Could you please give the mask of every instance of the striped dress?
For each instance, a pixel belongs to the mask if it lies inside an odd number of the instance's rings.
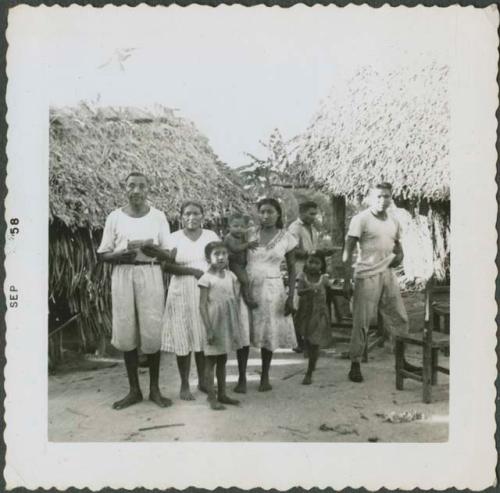
[[[205,329],[201,317],[199,309],[199,301],[200,295],[195,276],[177,276],[173,275],[170,282],[163,319],[162,340],[162,351],[173,352],[179,356],[184,356],[193,351],[198,352],[204,350],[206,343]],[[204,251],[206,245],[213,241],[221,241],[215,232],[203,229],[201,236],[194,242],[186,236],[183,230],[179,230],[171,234],[168,239],[167,249],[177,248],[177,252],[175,260],[179,265],[204,271],[208,269]]]

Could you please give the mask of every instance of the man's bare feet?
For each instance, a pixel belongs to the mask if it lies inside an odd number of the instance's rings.
[[[215,399],[209,399],[209,403],[212,410],[224,410],[226,409],[224,405],[223,405]]]
[[[312,375],[307,373],[306,374],[302,382],[303,385],[311,385],[312,381]]]
[[[269,381],[267,380],[261,380],[258,391],[259,390],[260,392],[271,391],[272,389],[272,387]]]
[[[226,395],[222,395],[218,397],[218,401],[223,404],[234,405],[239,405],[240,401],[235,399],[230,398]]]
[[[159,389],[154,389],[150,390],[149,400],[155,403],[156,404],[160,407],[164,408],[168,407],[172,405],[172,401],[169,399],[165,397],[160,393]]]
[[[181,386],[180,393],[180,399],[188,401],[192,401],[196,399],[195,398],[190,391],[189,385],[185,387]]]
[[[121,410],[126,408],[137,403],[141,402],[143,399],[142,393],[139,391],[130,391],[128,395],[124,398],[120,400],[113,403],[112,408],[116,410]]]
[[[247,391],[247,385],[246,381],[238,381],[238,383],[235,388],[234,386],[233,392],[238,393],[245,394]]]

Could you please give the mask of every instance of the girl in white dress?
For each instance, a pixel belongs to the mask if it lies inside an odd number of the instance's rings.
[[[261,199],[257,206],[261,228],[255,233],[259,245],[255,250],[249,251],[247,269],[250,282],[251,293],[258,306],[252,312],[250,327],[250,342],[253,346],[261,349],[262,371],[259,391],[268,391],[272,389],[269,379],[269,371],[274,350],[281,347],[292,348],[297,344],[292,317],[294,288],[290,289],[286,292],[280,270],[281,263],[285,260],[288,272],[289,286],[295,286],[295,260],[293,251],[297,245],[297,240],[283,228],[281,205],[277,200],[271,198]],[[239,374],[239,380],[234,392],[246,393],[246,372],[249,350],[248,346],[237,351]]]
[[[207,244],[213,241],[219,241],[217,234],[212,231],[202,228],[203,214],[203,208],[201,204],[191,201],[183,204],[181,208],[181,216],[184,228],[169,235],[167,244],[169,249],[175,249],[175,264],[168,264],[165,269],[173,275],[169,285],[163,322],[162,339],[162,351],[173,352],[177,355],[177,360],[181,381],[180,398],[184,400],[194,400],[189,384],[189,379],[191,360],[191,352],[194,352],[198,376],[198,388],[203,391],[207,391],[204,385],[204,351],[206,342],[205,329],[200,315],[199,304],[200,293],[197,282],[208,268],[204,250]]]
[[[206,329],[207,343],[205,350],[205,375],[210,407],[214,410],[220,410],[225,409],[224,404],[236,405],[240,402],[228,397],[226,391],[226,373],[227,353],[242,348],[242,329],[240,311],[240,286],[236,275],[228,269],[228,248],[223,242],[211,242],[205,248],[206,258],[210,265],[208,271],[199,279],[198,284],[200,288],[200,312]],[[214,367],[216,367],[217,383],[217,394],[214,388]]]

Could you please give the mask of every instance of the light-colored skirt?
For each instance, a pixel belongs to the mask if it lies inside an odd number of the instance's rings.
[[[279,348],[294,348],[297,344],[293,320],[291,315],[285,316],[284,312],[286,299],[287,298],[283,281],[281,277],[264,278],[254,277],[250,282],[253,299],[258,303],[258,307],[251,311],[250,328],[250,341],[252,345],[257,348],[263,348],[273,351]]]
[[[172,352],[179,356],[183,356],[187,355],[191,352],[197,352],[204,351],[206,344],[206,337],[205,328],[200,313],[199,307],[200,291],[197,285],[197,279],[193,276],[172,276],[168,291],[165,309],[163,317],[162,339],[161,350],[167,352]]]

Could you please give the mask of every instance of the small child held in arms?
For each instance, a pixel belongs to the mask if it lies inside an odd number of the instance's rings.
[[[208,400],[213,410],[225,410],[224,404],[237,405],[239,401],[228,397],[226,393],[226,371],[227,353],[242,348],[242,329],[239,308],[239,290],[238,281],[235,275],[227,269],[228,261],[228,249],[223,242],[217,241],[208,243],[205,249],[205,255],[209,264],[209,268],[197,282],[200,289],[200,313],[206,329],[207,343],[204,351],[205,357],[205,378],[208,391]],[[214,366],[216,370],[218,392],[216,393],[214,387]]]
[[[247,261],[247,251],[255,249],[259,246],[257,241],[247,241],[248,218],[239,213],[233,213],[229,219],[229,232],[225,237],[224,242],[228,249],[229,253],[229,268],[236,276],[241,286],[241,294],[244,301],[250,309],[256,308],[257,304],[251,296],[249,279],[246,271]]]
[[[312,375],[316,367],[320,347],[329,343],[330,317],[327,301],[327,294],[328,278],[325,273],[326,269],[326,263],[323,255],[318,252],[311,252],[305,262],[303,272],[298,275],[297,292],[299,299],[298,310],[295,316],[295,322],[297,329],[304,339],[305,347],[309,359],[307,372],[301,384],[308,385],[312,384]]]

